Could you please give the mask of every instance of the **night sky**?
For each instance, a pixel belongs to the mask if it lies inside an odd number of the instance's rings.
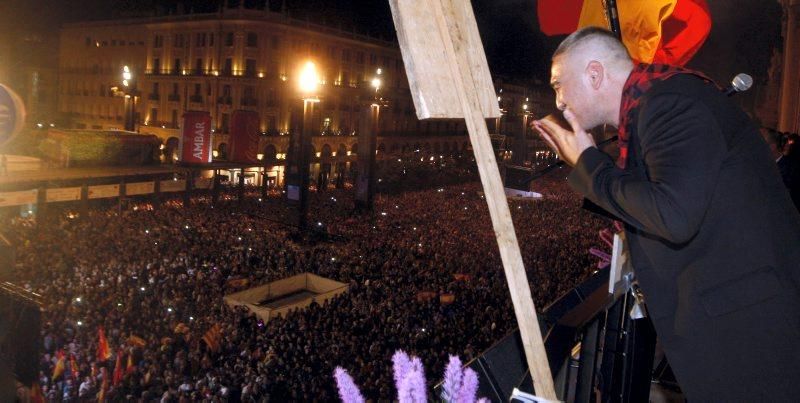
[[[712,78],[726,82],[738,72],[747,72],[759,78],[765,78],[774,46],[780,44],[781,8],[777,0],[708,0],[714,24],[710,37],[690,66],[706,71]],[[535,0],[473,0],[474,9],[492,72],[513,78],[547,80],[550,55],[561,38],[549,38],[538,30]],[[220,0],[178,1],[174,0],[0,0],[0,45],[23,35],[38,34],[47,42],[56,40],[59,27],[62,23],[129,16],[177,13],[179,9],[209,12],[218,10]],[[387,0],[285,0],[292,16],[346,29],[394,39],[394,31]],[[266,0],[244,0],[247,7],[264,7]],[[282,0],[271,0],[270,7],[274,10],[280,10]],[[238,4],[238,0],[229,1]]]

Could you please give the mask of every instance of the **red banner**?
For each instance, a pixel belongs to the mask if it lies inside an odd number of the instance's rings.
[[[188,111],[183,115],[182,138],[179,154],[182,162],[192,164],[203,164],[210,163],[212,158],[211,119],[209,112],[199,111]]]
[[[231,148],[230,161],[242,163],[258,163],[257,155],[258,153],[260,121],[258,113],[253,111],[237,110],[232,113],[230,142]]]

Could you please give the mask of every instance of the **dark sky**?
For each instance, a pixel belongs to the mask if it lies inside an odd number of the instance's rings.
[[[781,8],[777,0],[708,0],[714,24],[710,37],[690,66],[704,70],[716,80],[726,81],[739,72],[749,72],[755,76],[764,76],[768,67],[773,46],[780,43]],[[536,0],[473,0],[473,5],[491,70],[495,73],[522,79],[536,78],[547,81],[550,55],[560,39],[547,37],[539,32],[536,14]],[[22,34],[33,33],[55,40],[60,25],[67,22],[109,18],[127,15],[177,12],[182,2],[184,10],[215,11],[221,0],[199,0],[191,1],[167,0],[0,0],[0,42],[12,40]],[[393,38],[394,32],[388,2],[384,0],[285,0],[292,16],[347,29],[355,29],[359,32]],[[247,7],[264,7],[267,0],[244,0]],[[282,0],[270,0],[270,7],[274,10],[280,9]],[[229,0],[236,3],[240,0]]]

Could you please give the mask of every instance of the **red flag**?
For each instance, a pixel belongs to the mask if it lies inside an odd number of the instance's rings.
[[[124,374],[122,366],[122,351],[118,351],[116,357],[116,361],[114,370],[113,375],[113,386],[118,386],[121,382],[123,378]]]
[[[619,19],[623,42],[635,60],[647,63],[664,63],[676,65],[684,65],[690,60],[703,44],[710,30],[711,20],[706,0],[620,0],[617,4]],[[541,32],[550,35],[560,35],[569,34],[583,27],[592,26],[609,27],[602,0],[537,0],[537,10]]]
[[[79,379],[79,368],[76,362],[74,354],[70,354],[70,368],[72,377],[76,380]]]
[[[102,385],[100,390],[98,394],[97,393],[98,402],[102,402],[101,403],[105,401],[105,394],[108,388],[108,372],[106,368],[102,366],[101,370],[102,378]]]
[[[705,0],[678,0],[671,16],[662,24],[662,36],[660,45],[656,52],[653,62],[682,66],[686,64],[697,52],[708,37],[712,23],[708,6]]]
[[[127,357],[126,375],[131,373],[134,372],[135,368],[136,368],[133,361],[133,354],[129,353]]]
[[[219,352],[221,345],[221,330],[219,324],[215,324],[204,334],[203,338],[202,338],[212,352]]]
[[[46,401],[39,384],[38,381],[34,381],[32,387],[31,386],[30,402],[33,403],[45,403]]]
[[[52,379],[54,381],[64,373],[65,369],[65,355],[62,350],[58,350],[56,354],[57,360],[53,370]]]
[[[111,358],[112,355],[105,335],[103,327],[98,327],[98,336],[97,359],[100,361],[105,361]]]

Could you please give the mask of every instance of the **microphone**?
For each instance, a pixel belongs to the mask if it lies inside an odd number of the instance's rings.
[[[732,96],[740,92],[746,91],[750,89],[753,83],[753,78],[749,75],[745,73],[738,73],[733,79],[730,86],[725,89],[724,93],[728,96]]]

